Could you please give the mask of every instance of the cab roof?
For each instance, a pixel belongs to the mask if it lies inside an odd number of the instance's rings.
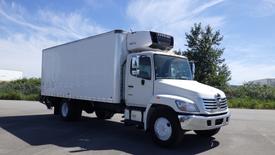
[[[171,56],[182,58],[188,59],[186,58],[188,57],[184,56],[178,55],[174,53],[171,51],[164,51],[166,52],[162,51],[144,51],[139,53],[150,54],[157,54]]]

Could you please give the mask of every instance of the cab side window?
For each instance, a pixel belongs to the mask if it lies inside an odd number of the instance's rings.
[[[139,77],[150,80],[151,78],[151,62],[150,57],[144,56],[140,56],[139,61],[139,74],[138,78]]]
[[[131,70],[130,68],[131,75],[141,78],[149,80],[151,79],[151,61],[150,57],[146,56],[142,56],[144,55],[140,56],[136,56],[132,57],[131,62]]]

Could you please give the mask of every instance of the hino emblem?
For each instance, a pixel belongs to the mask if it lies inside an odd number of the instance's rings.
[[[215,97],[217,105],[217,108],[220,109],[221,103],[221,98],[220,94],[216,94]]]

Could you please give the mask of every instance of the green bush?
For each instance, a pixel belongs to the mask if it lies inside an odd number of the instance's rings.
[[[259,85],[251,83],[245,83],[245,84],[241,86],[229,87],[224,90],[229,100],[229,107],[236,108],[240,108],[259,109],[275,109],[275,87],[263,85]]]
[[[247,97],[243,97],[245,98],[239,98],[229,99],[229,103],[228,101],[229,107],[234,108],[241,108],[258,109],[275,109],[275,100],[268,100],[254,99]]]
[[[246,97],[255,98],[253,99],[270,100],[275,100],[275,87],[263,85],[259,85],[250,83],[245,83],[244,85],[236,87],[229,87],[226,89],[225,90],[226,93],[229,98],[235,98],[242,97],[240,98]]]
[[[22,98],[21,94],[17,92],[10,92],[8,93],[4,93],[0,94],[0,99],[13,100],[21,100]]]
[[[28,94],[30,95],[25,95],[23,96],[23,100],[29,100],[38,101],[40,96],[40,94]]]
[[[40,83],[41,83],[39,78],[33,78],[27,79],[26,78],[22,79],[8,82],[1,82],[0,85],[0,99],[17,100],[37,100],[39,99],[40,91]]]

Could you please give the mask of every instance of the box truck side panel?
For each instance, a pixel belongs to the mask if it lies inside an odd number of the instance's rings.
[[[41,94],[47,96],[63,97],[68,98],[96,101],[115,103],[120,103],[121,65],[126,51],[121,47],[125,39],[124,34],[120,33],[109,32],[104,34],[92,37],[47,49],[43,50],[42,67],[42,90]]]

